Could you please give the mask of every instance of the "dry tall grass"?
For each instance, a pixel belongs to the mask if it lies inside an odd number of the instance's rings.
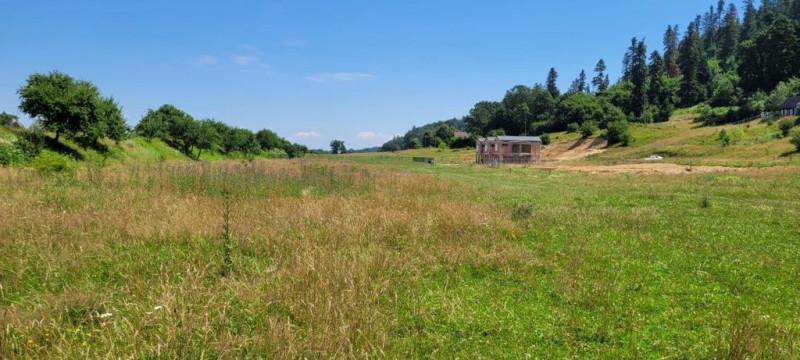
[[[0,247],[5,248],[0,267],[0,324],[0,356],[92,357],[119,356],[182,358],[219,357],[382,357],[398,324],[398,298],[410,296],[407,290],[424,269],[443,264],[489,263],[507,267],[512,263],[534,261],[528,250],[510,243],[496,243],[486,225],[502,226],[508,221],[462,199],[466,194],[430,177],[355,166],[262,161],[257,163],[173,164],[83,171],[72,179],[29,172],[3,171],[0,187],[3,216],[0,220]],[[223,194],[226,189],[234,194],[232,230],[236,245],[232,275],[221,276]]]

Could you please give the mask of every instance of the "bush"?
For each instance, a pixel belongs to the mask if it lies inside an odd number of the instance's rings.
[[[718,141],[719,139],[722,143],[722,147],[726,147],[730,145],[732,139],[730,135],[724,128],[723,130],[721,130],[718,136]]]
[[[613,145],[619,143],[624,146],[628,146],[632,140],[632,137],[628,129],[628,125],[627,121],[619,120],[608,124],[605,135],[606,140],[608,141],[609,145]]]
[[[583,138],[587,138],[591,136],[597,131],[598,131],[598,127],[596,123],[595,122],[590,120],[585,122],[581,125],[579,130]]]
[[[544,145],[548,145],[551,143],[551,139],[549,134],[546,133],[540,136],[541,141],[542,139],[542,144]]]
[[[24,161],[24,157],[15,146],[11,146],[6,144],[0,144],[0,166],[7,166],[15,164]]]
[[[790,141],[796,148],[799,153],[800,151],[800,133],[798,133],[793,136]]]
[[[48,151],[43,152],[31,162],[32,167],[42,172],[55,173],[66,175],[73,175],[77,169],[77,163],[73,160],[64,156]]]
[[[780,121],[778,126],[781,131],[782,136],[784,137],[788,137],[791,130],[795,125],[795,121],[792,119],[784,119]]]
[[[580,128],[580,125],[577,123],[571,123],[567,125],[567,131],[571,133],[578,132]]]
[[[38,130],[33,130],[31,131],[23,131],[18,133],[16,146],[24,157],[28,159],[32,159],[39,155],[43,149],[45,144],[45,136],[43,132]]]

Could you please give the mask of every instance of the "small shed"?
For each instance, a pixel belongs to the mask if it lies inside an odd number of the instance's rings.
[[[476,146],[476,162],[480,164],[502,164],[506,163],[519,164],[535,163],[541,161],[542,140],[538,137],[520,136],[496,136],[478,139]]]
[[[796,96],[788,99],[781,105],[781,116],[795,116],[800,115],[800,112],[798,112],[798,104],[800,104],[800,96]]]
[[[459,139],[465,138],[469,138],[470,136],[471,135],[467,132],[463,131],[455,131],[454,134],[454,138]]]

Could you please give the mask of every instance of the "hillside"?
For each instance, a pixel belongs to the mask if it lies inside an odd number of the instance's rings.
[[[656,163],[699,166],[757,167],[788,165],[800,165],[800,156],[788,139],[780,136],[781,132],[778,126],[781,119],[768,122],[757,120],[744,123],[715,126],[703,126],[695,121],[699,115],[688,110],[679,111],[668,122],[649,124],[631,124],[630,131],[635,140],[627,147],[617,145],[609,147],[601,136],[583,139],[577,133],[561,132],[551,134],[552,143],[543,150],[543,165],[608,165],[652,163],[644,159],[651,155],[660,155],[664,159]],[[415,157],[432,157],[440,164],[471,164],[474,160],[474,149],[444,150],[428,148],[390,153],[349,155],[351,159],[369,160],[401,159]],[[732,140],[728,146],[723,146],[718,134],[723,130],[730,134]],[[791,133],[800,133],[800,128],[795,127]]]
[[[41,154],[28,162],[17,165],[28,166],[43,170],[68,171],[82,165],[93,166],[123,165],[153,163],[173,161],[195,161],[158,138],[150,140],[137,136],[128,139],[118,143],[112,140],[106,139],[100,140],[100,145],[105,147],[105,151],[83,147],[69,139],[61,138],[56,144],[51,135],[46,138],[44,149]],[[0,126],[0,146],[7,145],[15,141],[18,130]],[[207,152],[200,156],[200,161],[232,159],[244,158],[244,156],[225,156],[217,152]],[[266,158],[275,157],[285,157],[284,153],[276,153],[262,152],[258,157]]]

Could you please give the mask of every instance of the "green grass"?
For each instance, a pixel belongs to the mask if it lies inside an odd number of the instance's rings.
[[[659,175],[598,175],[518,168],[471,166],[433,166],[400,161],[381,165],[342,163],[335,158],[285,161],[174,163],[114,167],[67,176],[2,170],[0,186],[6,213],[0,223],[0,280],[0,358],[185,357],[245,358],[249,357],[532,358],[794,358],[800,355],[800,297],[800,177],[796,168],[753,169],[730,174]],[[222,235],[224,194],[234,194],[230,220],[233,267],[224,277]]]

